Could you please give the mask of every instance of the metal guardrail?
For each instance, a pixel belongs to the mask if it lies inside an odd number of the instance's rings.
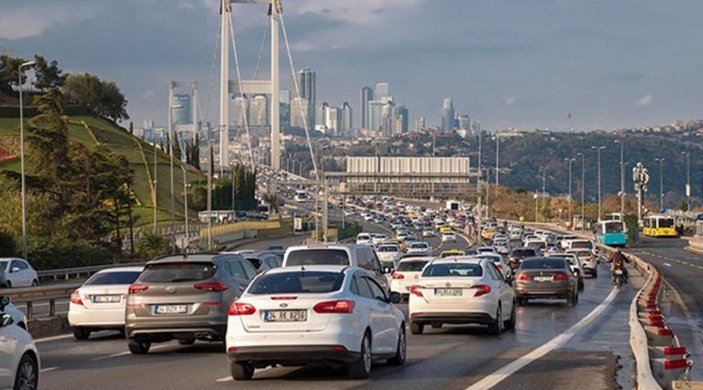
[[[33,306],[35,302],[49,301],[49,317],[54,317],[56,314],[56,299],[68,299],[73,291],[82,285],[82,283],[67,283],[59,285],[21,288],[4,289],[0,290],[0,295],[8,296],[13,304],[22,304],[26,305],[26,314],[28,319],[33,319]]]
[[[38,276],[41,281],[46,281],[47,279],[54,280],[69,280],[73,277],[78,279],[82,276],[89,276],[96,272],[100,271],[104,269],[127,266],[137,266],[144,265],[144,262],[137,262],[133,263],[127,263],[113,264],[89,266],[81,267],[67,268],[48,270],[37,271]]]

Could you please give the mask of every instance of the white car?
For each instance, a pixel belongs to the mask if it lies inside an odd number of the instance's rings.
[[[0,288],[23,287],[38,286],[38,277],[37,273],[26,260],[19,258],[0,258]]]
[[[125,325],[125,306],[129,287],[140,275],[144,267],[139,266],[131,267],[118,267],[101,270],[92,276],[80,287],[71,294],[68,315],[68,320],[75,339],[82,340],[89,338],[92,331],[109,329],[118,330],[123,330]]]
[[[516,323],[516,307],[514,290],[491,260],[464,256],[434,260],[425,266],[421,276],[410,289],[409,310],[411,334],[422,334],[425,325],[430,324],[434,328],[440,328],[444,323],[453,324],[477,324],[488,325],[491,334],[499,334],[505,329],[513,329]]]
[[[402,255],[401,249],[399,245],[395,243],[384,243],[379,245],[376,251],[379,260],[385,268],[385,263],[391,263],[394,265],[391,268],[395,269]]]
[[[433,251],[431,246],[426,242],[417,241],[410,243],[407,249],[407,254],[419,254],[427,256],[431,256]]]
[[[260,275],[254,279],[242,296],[230,306],[226,337],[226,348],[233,378],[237,380],[248,380],[252,378],[256,369],[279,364],[285,366],[302,366],[311,363],[324,363],[328,365],[347,368],[349,376],[353,378],[367,378],[371,372],[372,361],[384,359],[395,366],[404,364],[406,357],[405,317],[401,311],[392,304],[400,301],[401,297],[396,293],[386,294],[381,286],[362,269],[356,267],[334,266],[306,266],[304,270],[299,268],[278,268]]]
[[[456,234],[453,232],[446,232],[441,234],[441,241],[442,243],[449,242],[455,242],[457,241]]]
[[[359,245],[372,245],[372,238],[370,234],[368,233],[359,233],[356,238],[356,244]]]
[[[371,240],[373,245],[378,245],[383,242],[388,241],[389,237],[385,234],[379,233],[371,233]]]
[[[583,291],[584,287],[584,272],[581,260],[575,253],[555,253],[548,256],[551,257],[557,257],[564,258],[569,265],[572,271],[578,278],[578,289]]]
[[[596,255],[591,251],[587,249],[570,249],[565,252],[568,254],[573,254],[578,257],[582,264],[582,268],[584,272],[584,277],[586,273],[597,279],[598,267],[599,261]]]
[[[477,247],[476,249],[477,254],[488,253],[496,254],[497,252],[495,248],[491,246],[481,246],[483,247]]]
[[[16,324],[13,315],[9,313],[0,312],[0,363],[0,388],[4,389],[8,388],[23,389],[36,389],[38,384],[40,372],[40,361],[39,354],[31,335],[27,331]]]
[[[391,275],[391,291],[394,292],[400,293],[404,299],[408,299],[410,288],[417,280],[420,276],[425,265],[433,259],[433,257],[408,257],[401,260],[395,270]]]
[[[502,273],[505,278],[508,278],[512,273],[511,267],[510,268],[502,255],[494,253],[480,253],[474,257],[480,258],[484,258],[489,260],[493,262],[497,269]]]
[[[422,236],[425,237],[435,237],[436,235],[437,234],[435,229],[433,228],[426,228],[422,230]]]

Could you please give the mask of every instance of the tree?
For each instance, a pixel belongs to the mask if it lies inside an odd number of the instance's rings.
[[[36,61],[35,69],[36,81],[34,85],[36,88],[42,91],[48,91],[49,89],[62,87],[67,77],[59,67],[56,59],[49,62],[42,56],[38,55],[35,55],[35,63]]]
[[[147,233],[136,243],[135,250],[136,254],[141,258],[147,261],[153,260],[156,256],[167,254],[170,252],[170,245],[167,239],[163,237],[149,233]]]
[[[13,86],[17,86],[19,77],[19,66],[27,60],[17,57],[12,57],[8,55],[2,55],[0,58],[0,92],[8,96],[14,94]],[[22,85],[26,80],[23,68],[22,77]]]
[[[175,159],[180,160],[182,159],[182,155],[180,142],[178,136],[178,135],[175,131],[174,133],[174,137],[172,149],[173,155]]]
[[[64,84],[63,89],[66,96],[70,101],[85,106],[93,111],[98,115],[103,116],[116,121],[129,119],[126,109],[127,102],[116,83],[109,81],[104,81],[91,74],[85,73],[83,74],[72,74],[67,77]]]

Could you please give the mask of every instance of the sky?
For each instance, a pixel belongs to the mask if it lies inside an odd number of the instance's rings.
[[[310,67],[317,72],[317,99],[336,106],[348,101],[352,106],[356,126],[359,122],[360,87],[387,80],[396,102],[409,106],[411,121],[424,116],[429,125],[439,125],[442,99],[452,96],[457,113],[467,114],[487,129],[534,128],[591,130],[661,124],[703,117],[703,23],[699,22],[703,7],[701,0],[412,0],[283,0],[284,18],[295,68]],[[67,73],[88,72],[117,82],[128,99],[128,112],[138,127],[145,118],[166,123],[168,80],[199,80],[201,103],[214,124],[217,116],[219,61],[213,71],[213,55],[219,29],[218,0],[0,0],[0,51],[27,58],[37,53],[56,60]],[[243,79],[253,78],[266,24],[266,7],[261,5],[234,5],[233,24]],[[290,69],[284,51],[281,55],[282,86],[287,86]],[[259,73],[266,74],[269,66],[262,66]]]

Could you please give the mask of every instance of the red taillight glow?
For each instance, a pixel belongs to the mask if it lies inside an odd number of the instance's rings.
[[[332,350],[336,352],[342,352],[347,351],[346,347],[345,347],[341,345],[334,345],[333,347],[332,345]]]
[[[490,293],[491,291],[491,287],[487,285],[476,285],[471,287],[472,289],[476,289],[477,290],[475,294],[474,293],[474,297],[479,297]]]
[[[134,294],[146,291],[149,289],[149,286],[145,285],[137,284],[132,284],[134,285],[130,285],[128,289],[128,294]]]
[[[406,277],[402,274],[395,272],[391,274],[391,278],[396,280],[403,279]]]
[[[70,298],[70,302],[74,304],[81,305],[83,305],[83,303],[78,290],[76,290],[71,294]]]
[[[556,281],[567,281],[569,280],[569,276],[565,273],[558,273],[553,276],[553,280]]]
[[[256,311],[255,307],[250,304],[239,302],[233,302],[230,306],[229,311],[229,315],[233,316],[246,315],[253,315]]]
[[[297,296],[274,296],[276,297],[271,297],[272,300],[293,300],[297,299]]]
[[[216,292],[221,292],[226,290],[230,287],[224,283],[220,282],[205,282],[201,283],[194,284],[194,288],[201,290],[204,290]]]
[[[527,274],[523,273],[519,273],[515,279],[515,280],[520,281],[530,281],[531,279],[531,277]]]
[[[313,309],[316,313],[321,314],[329,314],[333,313],[338,314],[347,314],[352,313],[355,306],[355,302],[351,300],[337,300],[335,301],[328,301],[319,303],[314,306]]]
[[[235,347],[229,347],[228,349],[228,353],[235,353],[237,352],[237,348]]]
[[[410,289],[410,293],[419,297],[423,297],[423,295],[421,291],[424,287],[424,286],[417,285],[413,285]]]

